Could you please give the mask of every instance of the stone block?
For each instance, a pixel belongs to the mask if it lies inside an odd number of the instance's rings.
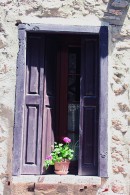
[[[41,194],[48,195],[52,195],[56,194],[63,195],[61,194],[66,195],[68,194],[68,185],[64,184],[45,184],[41,183],[43,184],[36,183],[35,186],[35,191],[34,189],[35,195],[43,195]]]
[[[117,181],[117,180],[113,182],[112,182],[111,186],[113,186],[111,188],[114,193],[123,193],[124,189],[124,186],[121,181]]]
[[[7,138],[5,136],[1,136],[0,139],[0,143],[6,140]]]
[[[104,3],[108,3],[110,1],[108,0],[102,0]]]
[[[11,195],[34,195],[34,183],[15,183],[17,184],[12,184],[12,191]]]
[[[129,144],[128,151],[128,161],[130,164],[130,146]],[[128,136],[128,138],[129,138],[129,137]]]
[[[112,139],[116,141],[119,141],[121,143],[123,140],[123,136],[121,132],[119,131],[113,131],[112,135]]]
[[[54,194],[61,195],[85,195],[87,194],[92,195],[96,195],[96,194],[98,190],[98,186],[94,185],[88,186],[90,185],[85,185],[79,184],[81,185],[77,184],[78,185],[74,184],[59,184],[55,185],[51,184],[37,184],[39,183],[35,184],[35,195],[43,195],[41,194],[48,195],[56,195]]]
[[[3,6],[7,4],[11,3],[11,0],[2,0],[1,2],[0,0],[0,5],[4,5]]]
[[[124,103],[124,104],[120,102],[121,103],[118,103],[119,108],[121,112],[129,112],[130,110],[129,106],[128,105]]]
[[[114,20],[119,21],[121,19],[119,17],[110,15],[105,15],[107,16],[103,16],[103,19],[108,20]]]
[[[57,194],[69,195],[68,194],[68,185],[58,185],[57,190]]]
[[[58,184],[49,184],[39,183],[35,183],[35,191],[41,191],[41,190],[46,192],[55,191],[56,187],[57,189]]]
[[[3,35],[0,35],[0,49],[5,47],[7,44],[6,45],[6,40]]]
[[[125,133],[124,138],[124,142],[127,144],[129,144],[129,148],[130,146],[130,127],[128,127],[128,131]],[[128,161],[130,162],[130,147],[129,149],[129,156]]]
[[[121,162],[123,162],[124,158],[121,156],[123,155],[121,155],[117,152],[113,152],[111,156],[112,156],[113,160],[115,157],[116,161]]]
[[[120,16],[124,13],[120,10],[110,9],[108,11],[109,13],[115,15]]]
[[[128,4],[128,1],[120,0],[114,0],[112,4],[113,7],[120,8],[126,8]]]
[[[112,124],[113,128],[115,128],[117,130],[121,130],[122,126],[122,125],[121,121],[117,120],[112,120]]]
[[[128,84],[124,83],[121,87],[116,86],[116,87],[114,91],[115,95],[120,95],[124,93],[127,89],[128,88]]]
[[[58,8],[62,7],[62,2],[55,1],[51,1],[51,2],[46,1],[44,5],[44,8],[53,9],[60,9]]]

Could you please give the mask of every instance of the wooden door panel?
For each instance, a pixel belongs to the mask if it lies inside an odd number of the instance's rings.
[[[79,175],[97,175],[98,173],[98,135],[99,107],[99,72],[98,51],[98,38],[93,39],[83,38],[82,41],[82,45],[81,54],[82,58],[81,69],[81,81],[80,102],[80,143],[79,162]]]
[[[84,145],[83,146],[83,164],[87,164],[89,167],[89,163],[91,167],[92,164],[95,164],[96,158],[95,160],[94,150],[96,150],[97,145],[94,145],[95,141],[95,136],[97,136],[93,133],[96,132],[96,125],[94,121],[95,121],[96,115],[96,107],[92,107],[86,106],[88,107],[84,107],[83,112],[83,125],[85,130],[88,129],[86,130],[88,131],[84,131],[83,141]]]
[[[22,164],[22,168],[21,173],[24,174],[40,174],[41,172],[41,152],[42,138],[41,140],[42,133],[42,129],[43,107],[43,79],[44,73],[43,75],[44,69],[44,36],[40,35],[33,34],[30,33],[27,37],[27,59],[26,64],[27,62],[25,73],[25,94],[24,99],[25,103],[24,110],[24,119],[23,124],[24,122],[23,139],[23,143]]]
[[[26,113],[25,111],[27,119],[26,137],[26,164],[36,164],[37,151],[36,146],[37,148],[37,131],[36,131],[38,128],[38,122],[37,124],[38,118],[38,107],[31,106],[27,106]],[[31,147],[32,151],[30,153],[30,149]]]

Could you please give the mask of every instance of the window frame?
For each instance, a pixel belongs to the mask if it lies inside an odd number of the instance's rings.
[[[22,147],[22,142],[23,130],[22,121],[24,116],[22,115],[23,111],[24,89],[25,88],[24,83],[24,79],[23,74],[25,70],[26,64],[26,38],[27,32],[34,32],[41,33],[48,32],[67,33],[76,34],[74,33],[87,34],[99,34],[99,45],[100,75],[99,108],[100,108],[99,113],[99,134],[98,138],[99,142],[98,148],[99,146],[98,162],[99,160],[98,172],[98,176],[103,177],[108,177],[108,121],[108,26],[75,26],[71,25],[39,24],[19,24],[18,29],[19,47],[19,51],[17,61],[16,84],[16,89],[15,112],[14,134],[13,153],[13,175],[21,175],[21,169]]]

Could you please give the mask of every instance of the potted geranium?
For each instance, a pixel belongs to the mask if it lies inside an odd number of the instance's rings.
[[[71,141],[71,139],[67,137],[64,137],[63,140],[64,143],[59,143],[55,142],[54,144],[54,148],[50,155],[46,158],[45,163],[44,165],[47,170],[50,165],[54,165],[56,175],[57,174],[61,174],[59,175],[66,174],[68,173],[68,169],[69,167],[70,161],[73,157],[74,150],[71,149],[69,144]]]

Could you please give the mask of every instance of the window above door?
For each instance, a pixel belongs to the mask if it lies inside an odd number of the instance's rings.
[[[19,27],[20,49],[18,58],[18,62],[16,94],[16,105],[14,135],[14,145],[13,152],[14,156],[13,161],[13,175],[26,174],[43,174],[43,162],[46,156],[51,150],[51,146],[55,140],[60,140],[62,136],[68,135],[73,139],[75,143],[80,142],[77,144],[78,162],[77,172],[81,175],[97,175],[107,177],[108,159],[107,150],[108,152],[107,119],[107,76],[108,40],[108,31],[107,27],[81,27],[83,28],[68,26],[62,27],[61,31],[58,25],[56,26],[37,25],[36,31],[33,31],[35,25],[20,24]],[[69,123],[74,119],[73,129],[71,124]]]

